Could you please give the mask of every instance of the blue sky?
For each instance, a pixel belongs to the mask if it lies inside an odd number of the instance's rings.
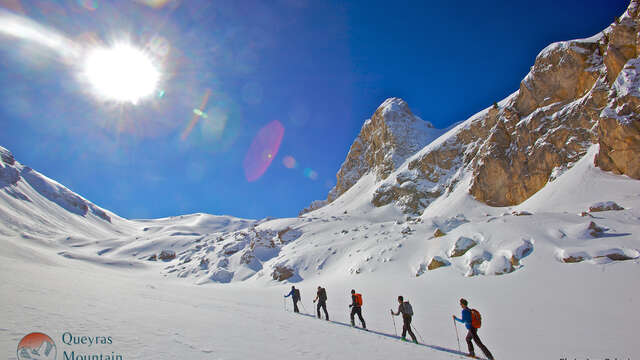
[[[626,0],[506,1],[314,1],[310,0],[234,1],[193,0],[178,2],[164,0],[118,1],[81,0],[53,1],[0,0],[0,5],[67,36],[77,43],[108,43],[125,38],[134,44],[161,49],[157,60],[163,73],[158,95],[133,104],[117,104],[95,97],[79,77],[79,65],[62,61],[41,46],[0,33],[0,145],[10,149],[19,161],[54,179],[101,206],[128,218],[152,218],[198,212],[253,218],[294,216],[314,199],[323,199],[335,182],[335,176],[361,126],[383,100],[393,96],[404,98],[415,113],[441,128],[462,120],[516,91],[539,51],[551,42],[592,36],[610,24],[627,6]],[[243,163],[258,131],[277,120],[284,130],[279,149],[268,169],[256,180],[248,182]],[[185,134],[196,108],[202,111],[191,131]]]

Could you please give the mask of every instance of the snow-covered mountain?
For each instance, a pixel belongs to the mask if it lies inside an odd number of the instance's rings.
[[[370,172],[376,175],[378,180],[385,179],[395,170],[405,162],[408,157],[414,154],[443,133],[444,131],[435,129],[431,123],[424,121],[412,113],[406,102],[398,98],[389,98],[381,104],[370,119],[366,120],[359,134],[350,149],[348,154],[337,175],[337,184],[330,192],[328,198],[329,202],[333,201],[354,185],[363,175]]]
[[[131,266],[136,265],[130,259],[137,260],[158,257],[164,249],[168,255],[172,253],[171,249],[182,244],[190,244],[207,234],[222,231],[228,232],[254,224],[255,221],[235,218],[228,216],[217,216],[205,214],[196,214],[151,220],[128,220],[98,206],[53,180],[18,162],[7,148],[0,147],[0,233],[6,249],[14,249],[6,253],[37,261],[43,259],[36,255],[44,249],[56,251],[60,256],[102,264],[117,264]],[[91,251],[79,252],[84,247],[93,249]],[[110,258],[103,255],[110,253]]]
[[[327,201],[331,203],[368,173],[375,174],[376,180],[370,202],[377,207],[393,204],[409,214],[419,215],[436,199],[448,196],[468,174],[473,174],[467,190],[476,199],[493,206],[518,205],[529,198],[584,156],[592,144],[599,144],[599,151],[594,161],[600,169],[640,179],[640,159],[637,155],[640,148],[640,104],[638,95],[640,55],[637,33],[640,28],[640,16],[637,3],[632,1],[627,11],[610,26],[591,38],[555,43],[542,50],[516,92],[459,124],[434,141],[434,137],[443,134],[412,115],[406,103],[399,99],[387,99],[363,126],[337,176],[337,186],[329,192]]]
[[[15,359],[15,347],[22,335],[37,329],[58,338],[64,330],[82,334],[96,328],[103,334],[114,334],[114,344],[107,348],[67,347],[60,350],[116,352],[154,359],[195,358],[280,358],[294,354],[301,359],[358,357],[364,354],[370,359],[407,358],[453,359],[459,355],[450,313],[458,313],[457,298],[466,297],[483,313],[482,338],[497,358],[537,359],[558,356],[622,357],[634,354],[636,343],[629,313],[636,308],[637,288],[629,281],[639,275],[640,187],[637,180],[605,172],[593,165],[599,145],[592,145],[582,159],[522,204],[511,207],[492,207],[474,199],[467,191],[472,176],[465,178],[449,196],[436,199],[420,217],[406,215],[396,206],[375,207],[369,200],[377,177],[369,173],[335,201],[302,217],[256,221],[197,214],[152,220],[124,220],[110,213],[112,223],[90,213],[74,212],[42,195],[23,180],[3,187],[1,208],[18,221],[40,211],[54,213],[59,221],[55,234],[47,234],[39,223],[21,232],[14,222],[13,233],[0,236],[0,289],[5,318],[0,344],[9,359]],[[331,323],[283,312],[282,296],[293,281],[302,292],[302,312],[313,315],[313,295],[318,284],[328,288]],[[423,347],[398,342],[388,312],[398,294],[410,299],[416,314],[414,318]],[[365,295],[364,314],[370,334],[347,328],[349,289],[354,288]],[[23,210],[12,202],[23,201],[43,209]]]
[[[365,122],[337,175],[337,183],[325,200],[315,202],[296,218],[252,220],[203,213],[148,220],[127,220],[105,210],[41,174],[19,163],[8,150],[0,147],[0,270],[4,294],[18,287],[17,296],[28,301],[33,292],[19,290],[43,276],[50,278],[44,291],[71,310],[77,307],[60,294],[75,291],[74,284],[51,282],[59,276],[72,278],[93,293],[78,292],[83,301],[100,303],[99,312],[113,332],[132,315],[143,325],[161,315],[192,330],[193,344],[175,332],[175,342],[154,343],[155,336],[145,336],[158,358],[194,357],[208,358],[213,340],[226,358],[243,357],[227,344],[227,332],[235,333],[237,344],[245,344],[247,336],[260,344],[263,357],[275,358],[288,355],[268,337],[304,339],[312,347],[319,336],[338,348],[345,338],[356,347],[332,358],[356,356],[363,347],[370,358],[417,357],[415,349],[376,347],[347,332],[336,338],[318,324],[307,323],[302,331],[294,330],[295,320],[274,312],[280,308],[282,284],[297,283],[307,303],[317,284],[328,284],[330,303],[346,309],[349,288],[363,290],[370,310],[370,328],[386,328],[378,334],[392,338],[385,299],[402,293],[412,298],[418,324],[451,324],[450,311],[458,312],[457,298],[472,295],[489,320],[483,329],[497,358],[626,357],[636,350],[628,315],[637,307],[637,289],[628,283],[640,270],[640,101],[640,10],[636,0],[614,24],[592,38],[555,43],[542,50],[517,92],[450,128],[440,130],[413,114],[404,100],[389,98]],[[430,346],[432,358],[447,359],[457,354],[439,325],[425,330],[427,341],[449,347]],[[18,302],[4,298],[3,305],[11,309],[9,326],[19,326],[24,311]],[[125,316],[112,307],[123,298],[135,309]],[[95,315],[92,308],[69,315],[77,322]],[[203,315],[214,317],[222,326],[196,325]],[[292,344],[300,358],[317,358],[317,354]],[[117,297],[105,293],[96,283],[123,290]],[[286,327],[264,327],[275,317]],[[42,265],[55,275],[39,274]],[[531,350],[530,338],[541,342]],[[140,343],[124,344],[137,351]],[[244,328],[230,313],[243,319]],[[179,307],[182,317],[171,317]],[[147,333],[159,331],[154,323]]]
[[[133,221],[120,218],[16,161],[8,150],[2,149],[0,207],[0,231],[9,236],[38,239],[54,239],[60,255],[76,259],[93,259],[98,262],[161,263],[163,275],[190,278],[197,283],[254,280],[298,281],[330,273],[358,274],[367,271],[397,271],[415,276],[447,265],[466,276],[510,273],[522,267],[524,257],[536,252],[535,242],[563,239],[583,240],[590,228],[607,229],[593,236],[611,238],[607,245],[581,249],[592,242],[554,247],[552,254],[561,261],[579,258],[594,262],[637,258],[636,245],[623,234],[635,234],[635,224],[617,225],[603,223],[621,221],[619,215],[593,222],[587,209],[599,202],[613,201],[621,205],[623,214],[633,213],[635,192],[640,189],[638,181],[640,138],[640,94],[637,89],[640,65],[637,43],[640,16],[635,0],[621,18],[601,33],[591,38],[553,44],[542,50],[530,72],[514,94],[449,129],[439,130],[412,113],[404,100],[388,98],[363,125],[337,175],[337,183],[325,201],[316,202],[299,218],[255,221],[198,214],[155,220]],[[556,221],[547,235],[533,235],[549,213]],[[525,222],[509,214],[530,214]],[[495,237],[500,233],[509,234],[509,240]],[[400,260],[401,270],[388,263]],[[604,170],[628,176],[613,175]]]
[[[125,220],[110,212],[99,207],[63,186],[15,160],[10,151],[0,146],[0,233],[5,236],[13,236],[17,235],[53,237],[70,233],[102,237],[121,233],[119,229],[125,227]]]

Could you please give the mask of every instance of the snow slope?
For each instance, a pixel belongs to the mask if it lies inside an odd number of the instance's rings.
[[[288,286],[261,287],[246,283],[197,286],[175,279],[159,277],[157,272],[150,268],[133,271],[119,266],[99,267],[92,263],[74,261],[48,254],[49,263],[33,264],[13,257],[13,249],[0,254],[1,290],[3,294],[3,324],[0,330],[0,345],[8,359],[15,359],[15,347],[22,336],[31,331],[44,331],[56,341],[59,353],[63,350],[89,353],[114,351],[128,358],[153,359],[193,358],[198,359],[284,358],[311,359],[367,358],[372,359],[405,358],[452,359],[458,357],[449,352],[402,343],[390,338],[283,312],[282,297]],[[328,288],[330,317],[342,323],[348,323],[348,290],[353,287],[364,294],[364,315],[371,330],[390,335],[395,334],[387,309],[395,306],[395,295],[402,294],[412,302],[415,313],[414,323],[425,343],[451,350],[458,349],[450,314],[458,313],[457,298],[465,296],[482,312],[485,322],[480,334],[497,359],[528,359],[572,357],[580,358],[631,357],[635,354],[634,326],[629,314],[631,309],[637,308],[637,288],[628,281],[638,275],[638,264],[628,262],[602,268],[586,264],[569,265],[545,261],[532,256],[525,269],[504,277],[469,278],[436,271],[431,276],[411,279],[388,272],[350,277],[336,276],[300,283],[305,311],[312,311],[311,296],[317,283]],[[113,336],[113,345],[100,347],[66,346],[60,342],[63,332],[70,332],[75,336]]]
[[[636,180],[606,173],[594,167],[595,145],[579,163],[560,175],[521,206],[505,208],[489,207],[470,198],[463,183],[447,197],[433,202],[420,217],[408,218],[392,206],[374,208],[367,199],[374,177],[364,179],[331,204],[299,218],[254,221],[197,214],[154,220],[124,220],[108,212],[113,222],[104,224],[90,212],[78,214],[43,196],[27,182],[4,186],[2,209],[17,222],[34,214],[71,222],[54,227],[56,234],[47,234],[39,223],[20,233],[3,221],[4,228],[15,232],[1,237],[0,267],[4,321],[0,343],[8,359],[14,359],[17,343],[27,332],[42,331],[55,338],[60,354],[63,349],[87,353],[116,351],[130,358],[277,358],[411,358],[456,359],[457,344],[450,314],[459,315],[458,298],[465,297],[483,313],[484,325],[479,333],[496,358],[510,359],[631,357],[636,354],[631,315],[637,306],[638,291],[632,281],[639,273],[640,187]],[[328,289],[330,317],[341,324],[329,323],[283,311],[282,297],[293,280],[302,290],[305,312],[312,312],[314,287],[321,284]],[[401,343],[393,338],[393,324],[388,313],[398,294],[411,300],[415,313],[414,323],[427,347]],[[350,288],[364,293],[364,316],[372,333],[347,328]],[[60,341],[64,331],[79,335],[113,335],[114,343],[108,347],[67,346]],[[601,201],[614,201],[625,210],[580,214]],[[293,269],[293,276],[283,283],[272,279],[277,266]],[[8,190],[30,197],[23,208],[8,200]],[[461,256],[452,257],[452,251],[471,241],[478,243]],[[449,265],[428,271],[428,262],[437,255]],[[176,259],[149,261],[163,250],[176,252]],[[581,263],[562,263],[569,256],[585,258]],[[602,231],[592,236],[588,225],[593,221]],[[446,235],[434,238],[434,230],[439,229]]]
[[[7,236],[13,236],[21,234],[25,236],[33,235],[54,236],[61,233],[72,232],[77,234],[106,236],[110,234],[118,234],[119,228],[126,229],[125,221],[116,215],[97,206],[71,191],[62,185],[19,163],[7,149],[0,147],[0,224],[0,234]]]
[[[638,354],[634,330],[639,291],[634,282],[640,271],[640,181],[607,173],[593,166],[599,145],[587,147],[564,166],[556,167],[547,185],[516,207],[490,207],[469,195],[473,167],[462,158],[479,150],[485,138],[470,130],[467,143],[456,142],[456,135],[474,126],[482,130],[482,119],[515,100],[515,94],[448,130],[437,130],[412,114],[400,99],[389,99],[363,127],[360,134],[372,144],[355,142],[339,175],[329,203],[315,203],[310,212],[296,218],[251,220],[203,213],[148,220],[126,220],[96,205],[58,183],[16,161],[8,150],[0,147],[0,278],[2,314],[0,345],[6,358],[16,359],[15,348],[23,335],[33,331],[45,332],[57,342],[59,359],[64,352],[122,354],[125,358],[268,359],[419,358],[450,359],[459,357],[452,314],[459,314],[458,298],[464,297],[483,314],[482,338],[497,359],[631,359]],[[332,323],[285,311],[282,295],[295,283],[302,291],[304,313],[313,312],[311,299],[318,284],[327,287]],[[399,343],[388,310],[395,307],[398,294],[413,303],[415,323],[423,345]],[[368,333],[348,327],[349,292],[353,287],[364,295]],[[637,93],[637,62],[630,62],[615,82],[616,93]],[[112,345],[64,344],[64,333],[80,336],[112,336]],[[433,162],[428,178],[421,178],[412,162],[431,156],[444,158]],[[554,51],[561,43],[544,49],[541,56]],[[569,113],[577,103],[566,104]],[[603,112],[617,112],[610,106]]]

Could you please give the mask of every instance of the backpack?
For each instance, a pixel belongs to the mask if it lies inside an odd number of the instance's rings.
[[[318,296],[319,294],[319,298],[321,301],[325,301],[327,300],[327,296],[325,288],[321,288],[319,291]]]
[[[471,326],[474,328],[479,329],[481,326],[482,319],[481,315],[478,310],[474,309],[470,309],[471,315]]]
[[[294,300],[299,300],[300,298],[300,293],[299,289],[295,289],[293,295]]]
[[[405,301],[402,305],[402,313],[405,315],[413,316],[414,314],[411,304],[407,301]]]
[[[358,293],[354,294],[355,298],[355,303],[356,301],[357,306],[362,306],[363,304],[362,295]]]

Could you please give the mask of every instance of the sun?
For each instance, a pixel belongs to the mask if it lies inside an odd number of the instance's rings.
[[[157,87],[161,77],[160,72],[150,56],[141,50],[130,44],[122,43],[109,47],[95,47],[88,52],[84,62],[83,73],[96,95],[106,100],[111,100],[116,102],[137,104],[140,100],[153,94]]]

